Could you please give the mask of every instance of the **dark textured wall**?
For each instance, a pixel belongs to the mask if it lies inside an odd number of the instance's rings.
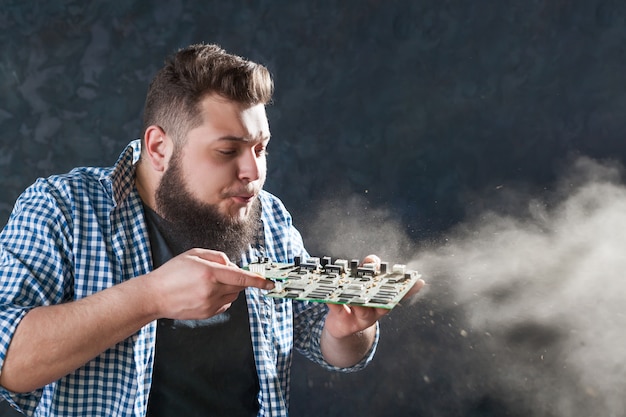
[[[482,210],[491,196],[507,186],[538,190],[552,183],[572,154],[626,161],[626,94],[626,3],[617,0],[393,1],[188,1],[151,2],[3,1],[0,13],[0,223],[4,225],[17,195],[37,177],[63,172],[77,165],[111,165],[127,142],[138,137],[143,97],[150,79],[167,54],[192,42],[216,42],[229,50],[266,64],[275,75],[276,95],[269,114],[273,136],[267,189],[280,196],[291,210],[311,252],[325,255],[331,246],[318,227],[321,207],[331,206],[336,217],[352,215],[342,204],[396,221],[413,242],[435,238],[469,214]],[[410,309],[395,311],[385,320],[380,356],[368,370],[354,375],[331,375],[296,361],[292,404],[293,415],[515,415],[510,404],[489,394],[492,387],[481,385],[474,377],[460,393],[456,383],[466,362],[474,360],[449,333],[450,311],[439,321],[431,319],[435,307],[426,300]],[[424,367],[444,369],[436,384],[428,383]]]

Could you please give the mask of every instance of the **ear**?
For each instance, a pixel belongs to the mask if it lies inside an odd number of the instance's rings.
[[[146,130],[144,136],[144,151],[153,168],[157,171],[162,172],[166,169],[168,163],[173,149],[173,144],[171,140],[159,126],[151,125]]]

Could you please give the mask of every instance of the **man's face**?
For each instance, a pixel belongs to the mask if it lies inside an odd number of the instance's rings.
[[[170,224],[170,232],[178,237],[179,242],[185,242],[186,248],[203,247],[223,251],[233,260],[251,243],[258,226],[260,209],[257,196],[264,183],[266,171],[265,149],[269,140],[269,129],[263,105],[245,108],[222,99],[209,97],[202,102],[204,123],[190,131],[183,146],[173,152],[155,194],[157,210]]]
[[[201,101],[202,124],[188,132],[186,140],[182,148],[178,150],[181,174],[188,192],[201,203],[214,206],[220,214],[234,222],[245,220],[249,215],[254,202],[263,186],[266,176],[266,148],[270,138],[269,128],[264,105],[261,104],[249,107],[212,95]]]

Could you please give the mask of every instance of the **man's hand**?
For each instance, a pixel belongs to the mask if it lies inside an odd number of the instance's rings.
[[[272,288],[273,283],[247,271],[237,268],[223,253],[201,249],[193,249],[176,257],[150,273],[127,281],[73,302],[33,308],[24,316],[16,330],[7,353],[0,376],[0,384],[11,391],[28,392],[54,381],[73,371],[115,344],[127,338],[148,323],[159,318],[186,319],[203,319],[225,311],[245,287]]]
[[[220,252],[203,249],[192,249],[174,258],[151,273],[149,278],[154,285],[156,292],[155,300],[158,304],[159,316],[172,319],[204,319],[221,313],[228,309],[235,300],[241,291],[248,287],[255,287],[265,289],[273,289],[274,283],[254,273],[239,268],[228,260],[227,256]]]
[[[360,361],[370,349],[375,338],[376,330],[376,322],[391,310],[387,309],[333,304],[328,304],[329,312],[326,319],[321,342],[323,355],[330,364],[340,367],[348,367],[354,365]],[[424,285],[424,281],[420,279],[416,282],[403,299],[407,299],[418,293]],[[374,263],[378,269],[381,262],[379,257],[375,255],[370,255],[363,259],[363,263]]]

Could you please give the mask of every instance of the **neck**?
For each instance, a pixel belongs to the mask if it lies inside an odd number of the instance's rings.
[[[141,158],[137,163],[136,169],[135,184],[141,199],[143,203],[156,212],[156,205],[155,194],[158,184],[158,179],[145,161],[144,162]]]

